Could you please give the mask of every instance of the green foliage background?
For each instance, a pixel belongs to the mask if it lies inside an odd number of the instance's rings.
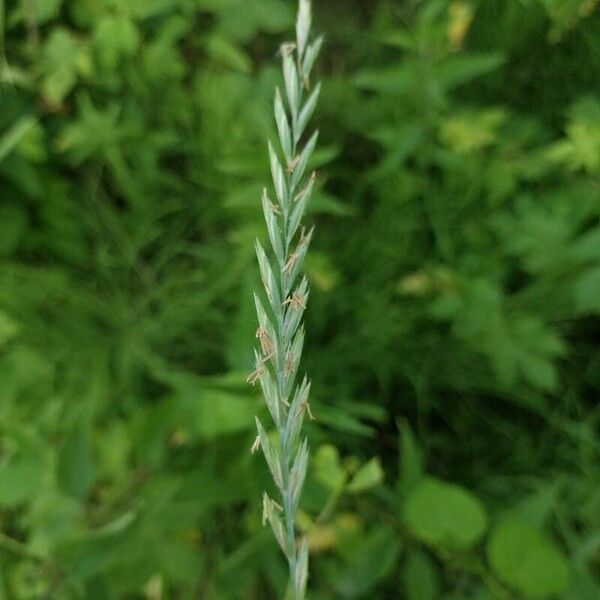
[[[310,217],[319,227],[307,266],[312,285],[305,364],[313,379],[312,460],[299,524],[312,543],[310,600],[369,598],[419,600],[600,599],[600,443],[598,316],[600,309],[600,13],[596,0],[315,0],[316,28],[328,38],[318,70],[325,83],[316,117],[322,135],[315,163],[320,181]],[[0,599],[279,599],[287,573],[269,531],[260,525],[260,493],[271,484],[262,459],[250,456],[255,412],[263,410],[255,389],[245,386],[255,328],[251,291],[257,280],[252,241],[263,234],[258,193],[269,178],[265,139],[272,134],[271,97],[279,76],[276,48],[292,32],[295,3],[287,0],[14,0],[0,3]]]

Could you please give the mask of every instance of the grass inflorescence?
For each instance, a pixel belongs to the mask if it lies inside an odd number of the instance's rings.
[[[306,136],[306,130],[319,96],[320,84],[311,87],[310,73],[322,44],[322,38],[310,41],[311,15],[311,0],[300,0],[296,24],[296,42],[281,45],[284,90],[275,89],[274,112],[279,144],[277,148],[269,141],[268,148],[275,196],[273,201],[265,187],[262,196],[262,204],[270,246],[268,253],[257,239],[256,250],[265,295],[254,294],[258,320],[256,362],[255,369],[248,378],[249,383],[260,382],[264,398],[275,426],[276,436],[270,437],[260,420],[256,419],[258,434],[253,450],[262,449],[280,496],[278,502],[265,493],[263,497],[263,521],[270,524],[276,539],[288,561],[290,570],[290,587],[295,600],[304,599],[308,572],[308,547],[306,539],[296,541],[295,518],[306,473],[309,454],[307,440],[302,437],[301,430],[305,415],[312,418],[308,400],[311,382],[305,377],[297,382],[297,374],[304,341],[302,318],[309,295],[309,281],[300,272],[315,228],[308,230],[301,223],[315,183],[315,173],[307,174],[307,166],[317,140],[318,132]]]

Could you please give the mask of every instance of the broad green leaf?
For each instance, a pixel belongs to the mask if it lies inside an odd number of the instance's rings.
[[[315,475],[318,481],[326,487],[334,491],[340,490],[344,484],[346,479],[346,474],[341,464],[338,450],[334,446],[327,444],[323,444],[317,450],[313,459],[314,463]]]
[[[527,522],[512,520],[499,523],[493,530],[487,545],[487,554],[489,563],[500,579],[519,592],[531,598],[545,598],[561,592],[567,587],[569,579],[569,567],[564,555],[543,532]]]
[[[210,439],[221,435],[230,434],[251,429],[254,423],[254,417],[257,407],[257,401],[246,395],[240,395],[222,390],[218,390],[197,388],[197,393],[195,397],[186,395],[178,398],[180,413],[183,417],[182,426],[189,430],[192,435],[197,435],[202,438]]]
[[[403,516],[406,524],[413,535],[424,542],[433,546],[457,550],[468,549],[478,542],[485,532],[487,525],[486,513],[479,499],[464,488],[428,476],[408,494],[404,505]]]
[[[353,476],[346,489],[352,493],[359,493],[372,488],[378,485],[383,481],[384,475],[379,458],[375,457],[360,467],[360,468]]]

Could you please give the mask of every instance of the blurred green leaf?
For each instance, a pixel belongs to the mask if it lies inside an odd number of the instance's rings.
[[[214,35],[207,40],[206,49],[207,52],[215,62],[219,63],[243,73],[250,73],[252,66],[252,62],[249,56],[242,50],[235,45],[229,42],[227,38],[218,35]]]
[[[566,128],[566,139],[557,142],[550,147],[549,152],[550,157],[557,162],[564,163],[569,169],[574,170],[582,169],[592,173],[600,170],[600,100],[595,97],[585,97],[578,100],[569,110],[570,118]]]
[[[85,418],[80,418],[71,428],[59,453],[57,467],[57,477],[59,485],[66,494],[81,499],[86,497],[94,480],[94,463],[93,450],[89,424]]]
[[[94,36],[94,46],[98,59],[99,63],[103,69],[109,70],[113,70],[118,66],[119,62],[122,58],[126,58],[134,54],[139,44],[139,33],[134,24],[130,19],[123,15],[119,16],[112,16],[106,15],[99,19],[96,25]]]
[[[75,86],[79,75],[88,75],[91,71],[91,61],[86,49],[79,45],[75,37],[67,30],[63,28],[55,28],[46,43],[43,52],[43,57],[41,65],[44,75],[41,85],[41,90],[44,96],[51,105],[59,105]]]
[[[344,598],[358,598],[363,597],[377,585],[389,577],[395,567],[400,555],[402,545],[394,530],[383,527],[377,527],[370,531],[360,545],[354,552],[349,565],[342,572],[336,582],[338,593]]]
[[[552,328],[541,321],[539,317],[532,315],[511,314],[506,308],[507,299],[503,298],[501,290],[490,282],[483,278],[469,282],[465,287],[465,293],[462,298],[454,297],[442,298],[434,303],[433,312],[436,316],[453,319],[455,332],[488,357],[500,383],[506,386],[513,385],[520,376],[534,387],[544,390],[553,390],[558,385],[555,360],[564,353],[564,343]]]
[[[411,533],[421,540],[436,547],[443,547],[453,550],[460,550],[472,547],[483,535],[487,527],[487,519],[485,511],[479,499],[462,487],[429,477],[427,477],[408,493],[403,510],[403,518]]]
[[[204,439],[210,439],[220,435],[236,433],[254,428],[254,417],[257,407],[257,400],[248,394],[239,394],[219,389],[212,389],[204,385],[202,380],[192,375],[184,374],[179,374],[173,381],[174,394],[171,400],[174,404],[174,409],[177,413],[180,426],[190,435]]]
[[[28,218],[26,211],[20,206],[8,202],[0,206],[0,256],[8,256],[15,252],[25,235]]]
[[[525,595],[537,598],[544,598],[562,592],[568,584],[569,575],[567,563],[561,551],[539,530],[526,522],[518,521],[507,521],[497,525],[492,531],[487,547],[488,559],[493,569],[503,581]]]
[[[600,584],[598,581],[587,568],[579,566],[571,570],[570,577],[570,584],[568,590],[564,593],[567,598],[571,597],[580,600],[594,600],[599,597],[600,591]]]
[[[103,527],[89,531],[80,538],[65,544],[59,551],[59,557],[72,566],[69,573],[69,578],[73,583],[77,583],[101,572],[118,558],[117,549],[126,542],[134,529],[136,522],[136,514],[129,511]]]
[[[317,450],[313,459],[316,479],[330,490],[337,491],[342,488],[346,480],[346,474],[341,464],[338,451],[334,446],[327,444],[323,444]]]
[[[14,507],[30,498],[35,492],[39,490],[45,476],[45,466],[41,456],[37,452],[31,451],[25,451],[5,460],[0,465],[0,505],[6,507]]]
[[[23,139],[36,125],[36,119],[32,116],[28,115],[22,117],[5,132],[2,135],[0,139],[0,162],[11,152],[12,152]]]
[[[350,481],[346,489],[351,493],[360,493],[378,485],[383,482],[384,475],[379,458],[376,457],[370,460],[359,468]]]
[[[493,53],[483,54],[458,55],[449,58],[434,67],[433,76],[445,90],[449,90],[455,87],[466,83],[473,79],[493,72],[499,68],[504,62],[504,57],[500,54]]]
[[[399,470],[398,487],[404,496],[412,490],[420,481],[424,475],[423,460],[421,451],[417,444],[413,433],[409,425],[406,421],[398,421],[399,437]]]
[[[583,313],[596,313],[600,312],[600,267],[596,267],[585,271],[578,279],[575,285],[575,299],[577,304],[577,308]]]
[[[459,153],[471,153],[480,151],[495,142],[498,138],[497,131],[507,116],[501,109],[490,108],[476,113],[466,113],[448,118],[442,121],[440,128],[440,137],[443,143],[447,144]]]
[[[18,323],[11,319],[9,315],[3,311],[0,310],[0,349],[8,342],[12,339],[17,336],[19,331],[19,327]]]
[[[407,555],[403,563],[401,574],[401,579],[404,592],[406,595],[406,600],[438,600],[440,593],[440,586],[438,573],[436,568],[432,561],[425,552],[417,549],[412,549]]]

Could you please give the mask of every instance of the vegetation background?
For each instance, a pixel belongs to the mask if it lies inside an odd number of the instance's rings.
[[[324,83],[316,119],[322,135],[315,163],[320,179],[310,218],[319,227],[307,266],[312,285],[304,366],[313,379],[312,457],[299,525],[311,539],[311,600],[369,598],[419,600],[600,599],[600,327],[600,12],[597,0],[315,0],[315,29],[328,38],[317,69]],[[263,460],[250,456],[255,412],[263,410],[256,390],[243,382],[251,366],[255,323],[251,292],[257,281],[252,241],[262,234],[259,191],[269,178],[265,140],[274,134],[270,101],[279,77],[277,47],[293,33],[293,0],[10,0],[0,2],[0,581],[1,600],[248,599],[280,598],[287,572],[269,530],[260,525],[261,492],[271,485]]]

